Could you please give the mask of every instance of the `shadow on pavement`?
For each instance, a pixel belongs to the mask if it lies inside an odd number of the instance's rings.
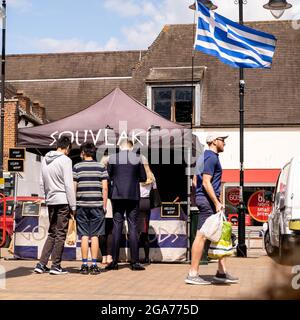
[[[6,270],[5,277],[8,278],[13,278],[27,276],[33,274],[33,272],[34,266],[32,267],[19,267],[15,269],[7,271]]]
[[[105,270],[105,268],[99,268],[101,269],[101,273],[112,272],[112,271],[116,271],[124,269],[130,269],[130,264],[118,264],[118,270]],[[66,270],[71,274],[79,274],[79,271],[80,267],[65,267]],[[148,267],[144,265],[145,269],[146,268]]]
[[[201,279],[202,278],[207,281],[211,282],[212,285],[223,286],[230,286],[230,284],[228,283],[218,283],[214,282],[214,279],[213,279],[215,275],[201,275]]]

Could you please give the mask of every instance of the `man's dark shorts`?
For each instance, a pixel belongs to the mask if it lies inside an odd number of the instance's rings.
[[[205,197],[203,196],[201,196],[196,198],[196,203],[199,210],[197,229],[198,230],[200,230],[207,218],[216,213],[214,204]]]
[[[87,236],[91,237],[98,236],[102,235],[101,236],[105,235],[105,218],[103,210],[101,207],[92,208],[86,207],[77,207],[76,217],[77,225],[77,229],[78,233],[82,236]]]

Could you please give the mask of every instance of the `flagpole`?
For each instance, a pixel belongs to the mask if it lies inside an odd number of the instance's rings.
[[[239,85],[240,107],[239,111],[240,115],[240,195],[238,213],[239,211],[238,220],[238,235],[237,256],[240,257],[247,257],[247,248],[245,242],[245,214],[244,191],[244,104],[245,88],[244,73],[244,69],[241,67],[239,71],[240,75]],[[243,17],[243,5],[248,2],[245,0],[238,0],[239,8],[239,22],[242,26],[244,24]]]
[[[191,225],[192,221],[191,210],[191,194],[192,188],[191,167],[191,156],[192,148],[187,150],[188,154],[188,164],[187,191],[187,214],[188,218],[187,223],[187,234],[188,244],[187,257],[187,261],[191,261],[191,245],[192,247],[191,238]],[[192,109],[190,122],[191,138],[191,143],[192,143],[193,121],[194,110],[195,106],[194,107],[195,102],[194,93],[194,64],[195,50],[193,47],[192,54],[192,62],[191,60],[192,66],[191,92],[192,96],[191,98],[192,102]],[[193,41],[195,37],[196,12],[195,10],[194,13],[194,20],[192,33],[193,35]]]

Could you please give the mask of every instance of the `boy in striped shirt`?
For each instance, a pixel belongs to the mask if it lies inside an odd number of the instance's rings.
[[[97,260],[99,249],[99,236],[104,236],[105,232],[105,217],[107,201],[108,185],[108,174],[104,166],[94,160],[96,149],[94,144],[90,143],[84,143],[80,149],[80,154],[82,161],[74,166],[73,171],[73,177],[76,194],[76,201],[77,209],[76,216],[78,233],[82,236],[81,241],[82,263],[80,273],[85,274],[100,274],[100,269],[97,265]],[[92,265],[88,268],[88,260],[89,238],[91,238],[91,247]]]

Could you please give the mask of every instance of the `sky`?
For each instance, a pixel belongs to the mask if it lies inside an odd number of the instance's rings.
[[[165,24],[182,24],[194,22],[194,11],[187,7],[195,1],[192,0],[82,0],[7,0],[6,54],[44,53],[98,51],[133,50],[147,49],[155,39]],[[269,0],[248,0],[244,7],[244,21],[275,20],[269,11],[261,7]],[[235,0],[212,0],[218,7],[216,12],[233,20],[238,21],[238,5],[235,4]],[[280,20],[294,20],[294,26],[300,30],[300,0],[287,0],[294,6],[283,14]]]

